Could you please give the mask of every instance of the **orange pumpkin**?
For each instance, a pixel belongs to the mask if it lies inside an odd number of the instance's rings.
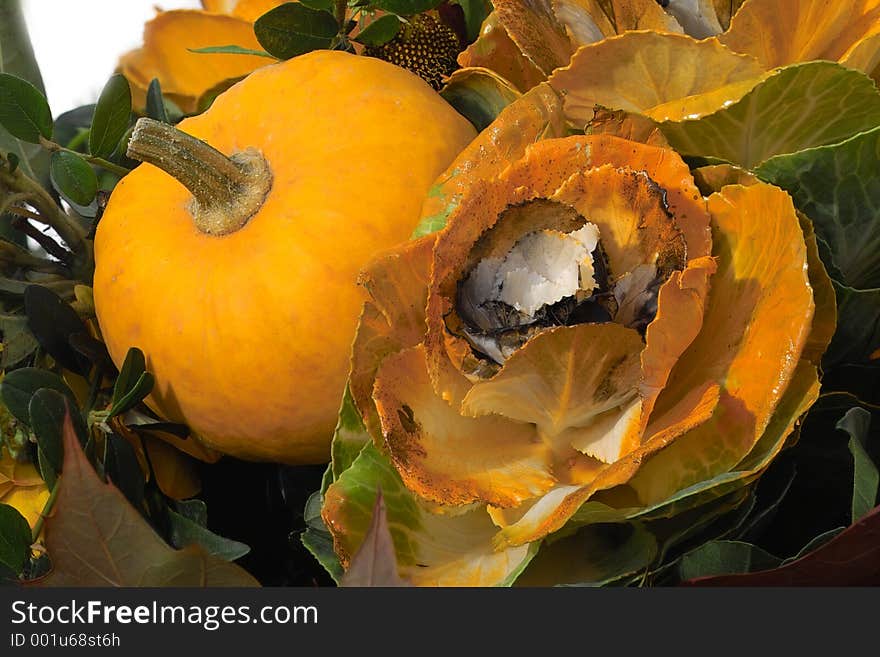
[[[319,51],[261,69],[220,96],[206,113],[179,123],[180,129],[217,149],[157,122],[138,124],[129,154],[154,164],[143,164],[118,184],[99,225],[95,242],[95,307],[103,335],[114,361],[120,365],[129,347],[141,347],[157,380],[148,404],[166,419],[187,423],[207,446],[242,458],[300,463],[325,461],[349,364],[350,344],[364,297],[356,284],[357,272],[378,251],[408,238],[417,222],[422,201],[432,181],[475,135],[473,128],[415,75],[382,61],[338,52]]]

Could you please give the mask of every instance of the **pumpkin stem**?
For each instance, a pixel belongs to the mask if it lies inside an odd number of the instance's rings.
[[[131,158],[157,166],[186,187],[193,195],[193,206],[190,210],[195,224],[204,233],[217,236],[229,234],[242,228],[261,207],[272,185],[272,173],[267,161],[256,149],[250,148],[228,157],[205,142],[165,123],[146,118],[137,120],[126,154]]]

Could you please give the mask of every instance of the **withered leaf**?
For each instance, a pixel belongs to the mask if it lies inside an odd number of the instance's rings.
[[[239,567],[210,555],[198,546],[190,546],[183,550],[173,550],[158,536],[115,486],[101,481],[83,453],[68,414],[63,425],[64,458],[57,499],[53,512],[45,524],[46,546],[52,562],[52,571],[46,576],[33,582],[33,586],[259,586],[257,580]]]

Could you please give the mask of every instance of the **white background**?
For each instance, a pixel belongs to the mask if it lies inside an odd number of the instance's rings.
[[[143,24],[156,14],[154,7],[159,6],[163,9],[194,8],[200,7],[199,0],[23,0],[23,7],[29,31],[54,117],[75,107],[95,101],[108,78],[114,73],[119,55],[142,44]]]

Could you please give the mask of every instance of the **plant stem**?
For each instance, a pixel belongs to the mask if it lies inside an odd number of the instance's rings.
[[[348,4],[348,0],[335,0],[334,10],[334,14],[340,29],[340,34],[344,34],[345,21]]]
[[[253,148],[228,157],[208,144],[168,124],[143,117],[137,123],[128,145],[128,157],[157,166],[186,187],[193,195],[195,202],[191,212],[194,223],[203,233],[220,236],[234,232],[243,227],[262,205],[272,185],[271,169],[263,156]]]
[[[83,153],[61,145],[53,141],[40,137],[40,144],[47,150],[51,152],[64,152],[71,153],[80,157],[90,163],[101,167],[122,177],[129,173],[130,169],[111,162],[103,158]]]
[[[35,543],[38,541],[44,525],[46,517],[50,514],[55,503],[60,489],[60,484],[63,474],[58,474],[56,478],[55,484],[32,530],[32,542]]]

